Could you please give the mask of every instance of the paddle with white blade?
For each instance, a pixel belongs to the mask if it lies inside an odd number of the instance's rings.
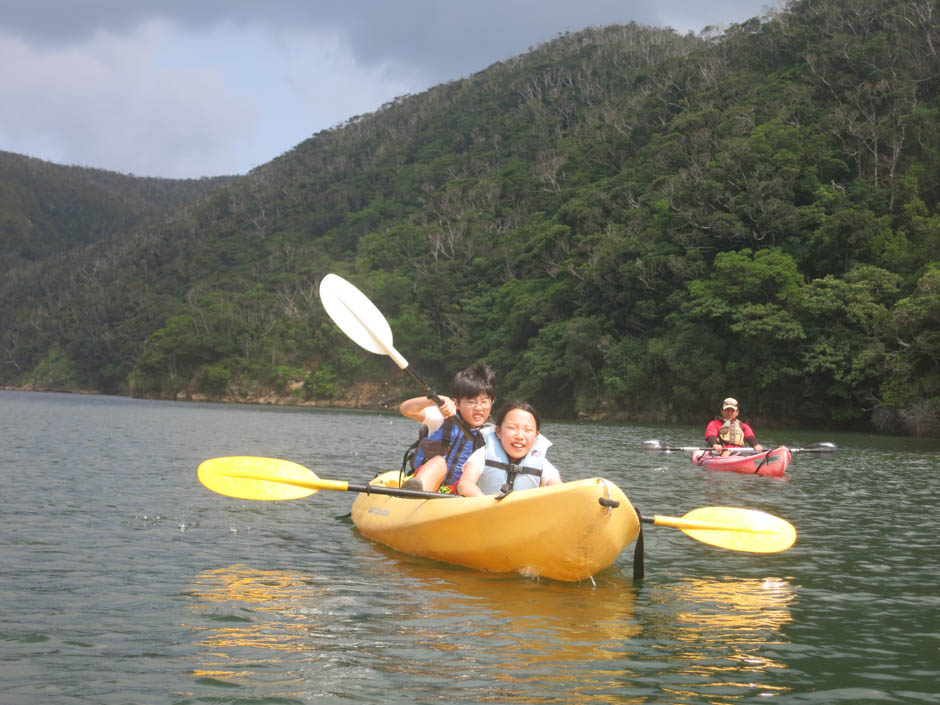
[[[649,440],[643,442],[643,450],[651,452],[678,452],[713,451],[713,447],[684,446],[686,447],[671,447],[663,445],[661,441],[653,439]],[[815,453],[828,454],[837,452],[837,444],[830,442],[819,442],[800,448],[787,448],[792,453]],[[744,455],[756,454],[756,451],[752,448],[732,448],[723,449],[733,454]]]
[[[454,495],[373,485],[356,485],[343,481],[321,479],[308,468],[288,460],[260,457],[234,456],[209,459],[199,464],[198,479],[209,489],[222,495],[243,499],[271,501],[297,499],[310,496],[321,490],[379,494],[415,499],[459,498],[463,501],[478,501],[485,498],[464,498]],[[658,515],[639,518],[645,523],[679,529],[698,541],[733,550],[760,553],[782,552],[794,543],[796,536],[795,528],[783,519],[759,511],[727,507],[705,507],[693,510],[680,518]]]
[[[367,296],[349,282],[335,274],[326,274],[320,284],[319,291],[321,301],[328,315],[344,333],[361,347],[373,353],[386,355],[392,359],[398,367],[407,373],[421,386],[426,390],[426,395],[441,407],[443,401],[420,376],[411,369],[408,362],[394,347],[392,331],[385,317]],[[466,433],[472,433],[458,413],[454,419]]]

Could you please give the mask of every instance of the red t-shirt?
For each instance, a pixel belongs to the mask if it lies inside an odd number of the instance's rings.
[[[706,439],[712,436],[718,437],[721,428],[724,422],[723,419],[713,419],[707,426],[705,434]],[[750,426],[746,423],[739,421],[745,440],[754,437],[756,435]],[[722,444],[731,447],[740,447],[730,444]]]

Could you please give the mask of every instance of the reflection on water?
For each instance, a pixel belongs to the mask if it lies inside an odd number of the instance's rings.
[[[527,579],[512,575],[483,573],[398,554],[382,546],[369,545],[377,558],[373,575],[387,584],[391,575],[406,585],[414,603],[394,621],[402,642],[409,644],[409,659],[385,665],[390,675],[403,684],[402,694],[418,698],[431,682],[445,689],[447,702],[545,703],[550,702],[641,702],[626,695],[623,680],[623,662],[630,643],[643,629],[635,617],[636,591],[631,582],[609,572],[595,582],[565,583]]]
[[[760,508],[795,524],[801,537],[792,550],[768,556],[722,552],[668,529],[646,532],[647,580],[634,587],[629,554],[597,578],[598,587],[479,574],[385,551],[357,535],[347,518],[351,496],[324,492],[297,502],[250,503],[218,496],[199,486],[195,469],[206,458],[235,454],[290,458],[323,475],[365,483],[375,470],[386,468],[415,437],[414,423],[397,414],[245,407],[0,391],[0,419],[5,426],[0,484],[10,490],[0,531],[0,647],[4,705],[153,702],[305,705],[309,703],[638,703],[660,705],[927,703],[939,705],[936,612],[940,572],[936,558],[940,441],[858,435],[761,431],[780,444],[799,446],[830,439],[840,447],[833,457],[799,455],[788,470],[789,483],[730,473],[704,473],[684,456],[653,456],[641,449],[644,439],[697,439],[701,428],[552,423],[546,428],[566,477],[604,476],[619,484],[643,510],[679,515],[695,507],[712,505]]]
[[[413,579],[420,607],[400,623],[410,634],[410,639],[427,648],[432,659],[410,664],[410,670],[421,674],[440,667],[442,659],[469,691],[465,694],[469,700],[539,702],[539,696],[561,692],[597,701],[621,687],[618,661],[623,658],[624,645],[642,631],[634,616],[636,590],[625,580],[600,580],[596,587],[587,582],[574,585],[447,568],[428,562],[401,560],[396,567]]]
[[[790,608],[795,599],[795,592],[787,581],[774,578],[717,581],[713,580],[685,579],[662,589],[663,600],[670,600],[677,611],[677,623],[683,630],[680,640],[704,644],[717,641],[724,643],[748,643],[761,634],[778,630],[792,620]]]
[[[201,633],[200,645],[204,650],[201,663],[191,671],[195,678],[221,680],[226,682],[245,684],[255,681],[266,664],[287,664],[302,659],[308,650],[312,608],[322,591],[312,586],[304,576],[298,572],[258,570],[239,565],[206,571],[196,577],[190,595],[197,599],[188,606],[197,614],[200,626],[190,625]],[[257,653],[256,649],[264,650],[264,655]]]
[[[686,579],[656,588],[653,603],[658,604],[661,624],[655,649],[669,652],[674,665],[669,683],[664,690],[677,696],[702,695],[737,697],[752,695],[770,696],[787,692],[788,688],[773,683],[776,669],[784,669],[787,665],[774,657],[776,649],[786,644],[781,629],[792,621],[791,608],[796,603],[796,592],[787,580],[775,578],[760,579],[710,580]]]
[[[356,679],[373,684],[376,698],[388,687],[405,697],[412,691],[416,699],[436,682],[453,702],[557,702],[561,700],[615,703],[694,702],[731,703],[743,697],[787,693],[769,674],[787,666],[773,657],[773,649],[785,643],[781,630],[790,620],[796,593],[787,580],[774,578],[709,580],[689,579],[638,588],[614,573],[599,577],[597,584],[567,584],[476,572],[406,557],[379,546],[365,578],[383,581],[389,593],[381,598],[369,588],[372,604],[363,606],[352,583],[318,586],[313,577],[299,572],[257,570],[241,565],[201,573],[193,581],[191,608],[201,653],[191,673],[198,684],[256,687],[264,681],[268,695],[299,699],[340,692],[350,648],[357,654]],[[638,608],[638,592],[646,591],[642,609]]]

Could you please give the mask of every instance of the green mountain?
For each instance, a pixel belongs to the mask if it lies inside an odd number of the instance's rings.
[[[389,317],[400,352],[443,391],[453,372],[483,357],[497,369],[499,394],[527,397],[548,415],[701,422],[729,394],[741,400],[750,418],[776,423],[940,434],[940,171],[940,69],[937,0],[802,0],[778,14],[700,37],[633,25],[593,28],[563,36],[465,79],[405,97],[316,136],[243,177],[150,211],[155,197],[97,222],[136,218],[122,228],[53,229],[7,266],[0,287],[0,384],[65,387],[163,397],[258,398],[271,393],[332,402],[371,387],[389,402],[414,392],[387,359],[362,352],[329,322],[317,300],[318,279],[332,270],[356,283]],[[20,183],[0,161],[0,183]],[[0,215],[19,186],[4,189]],[[28,210],[14,198],[13,213]]]
[[[150,219],[163,218],[174,209],[194,202],[211,190],[232,181],[232,177],[205,178],[197,180],[177,180],[135,177],[98,169],[63,166],[0,150],[0,272],[115,235],[135,227]]]

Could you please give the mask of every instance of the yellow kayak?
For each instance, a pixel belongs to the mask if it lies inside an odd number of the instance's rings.
[[[624,493],[612,482],[599,478],[592,478],[546,487],[517,491],[498,501],[492,496],[472,498],[452,497],[425,500],[366,493],[359,494],[351,509],[352,520],[361,533],[400,552],[490,572],[512,572],[564,581],[577,581],[589,578],[612,564],[623,549],[635,540],[639,532],[639,517]],[[369,485],[399,487],[399,471],[390,471],[376,477]]]

